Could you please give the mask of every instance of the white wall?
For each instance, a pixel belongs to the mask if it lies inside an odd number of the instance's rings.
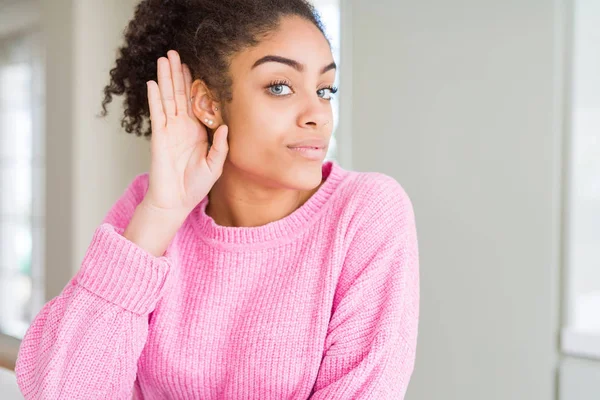
[[[94,232],[102,218],[136,174],[147,170],[150,158],[149,143],[144,139],[126,134],[120,126],[123,97],[115,97],[109,107],[109,115],[104,119],[96,119],[103,96],[102,89],[109,81],[109,71],[114,65],[124,28],[133,14],[134,0],[108,0],[100,2],[92,0],[41,0],[42,20],[44,32],[47,38],[46,53],[47,72],[46,76],[47,110],[47,219],[48,232],[46,243],[50,274],[47,278],[47,299],[56,296],[79,267]]]
[[[123,96],[113,97],[113,101],[109,104],[109,115],[104,119],[94,118],[101,110],[101,102],[104,97],[102,90],[109,81],[109,70],[114,67],[117,56],[117,47],[121,45],[123,33],[128,22],[133,17],[133,7],[137,0],[76,0],[74,9],[75,19],[75,83],[76,91],[74,145],[74,185],[73,189],[75,205],[74,228],[76,232],[74,254],[77,270],[91,240],[93,233],[106,213],[131,181],[136,174],[147,171],[150,164],[150,142],[146,139],[125,133],[120,124]]]
[[[352,130],[352,161],[354,169],[383,171],[397,178],[411,196],[416,214],[421,256],[421,318],[417,363],[407,400],[501,400],[512,399],[545,400],[554,399],[558,341],[561,130],[563,7],[553,0],[420,0],[355,0],[344,3],[352,6],[352,111],[343,110]]]

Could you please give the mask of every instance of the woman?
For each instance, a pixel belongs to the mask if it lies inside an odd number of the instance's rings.
[[[394,179],[381,173],[347,171],[334,162],[324,162],[332,129],[331,99],[336,69],[330,46],[315,10],[303,0],[142,0],[125,34],[126,41],[105,91],[104,108],[114,94],[126,94],[125,130],[152,138],[150,172],[138,175],[98,226],[78,272],[61,293],[42,308],[23,339],[16,367],[18,383],[26,399],[148,399],[403,399],[414,366],[419,308],[418,250],[413,209],[407,194]],[[149,130],[141,131],[145,117],[151,117]]]

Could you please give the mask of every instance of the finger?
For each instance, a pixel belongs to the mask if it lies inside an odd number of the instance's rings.
[[[161,100],[165,115],[167,118],[176,115],[176,107],[174,99],[173,85],[171,76],[170,63],[168,59],[164,57],[160,57],[157,62],[158,66],[158,84],[160,91]]]
[[[190,117],[194,117],[192,105],[193,103],[193,99],[190,99],[191,94],[190,91],[191,91],[192,79],[191,72],[189,68],[186,64],[183,64],[184,78],[186,91],[186,95],[187,111]]]
[[[228,129],[227,125],[222,125],[215,131],[213,139],[213,143],[207,156],[207,163],[210,170],[214,173],[220,175],[229,150],[228,141]]]
[[[187,112],[188,103],[188,99],[186,96],[185,82],[184,80],[183,71],[179,54],[174,50],[170,50],[168,53],[168,57],[170,61],[171,74],[173,83],[175,100],[176,110],[177,115],[182,114]]]
[[[147,81],[147,95],[148,99],[150,116],[152,132],[156,132],[160,128],[164,127],[166,123],[166,119],[161,102],[159,89],[157,84],[153,81]]]

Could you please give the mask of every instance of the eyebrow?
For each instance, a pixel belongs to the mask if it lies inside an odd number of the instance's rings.
[[[254,63],[251,69],[253,69],[262,64],[269,62],[276,62],[284,64],[289,66],[295,69],[300,72],[303,72],[305,68],[305,65],[300,63],[299,62],[285,57],[273,55],[268,55],[261,58]],[[335,61],[326,66],[321,69],[321,74],[323,74],[330,70],[337,68]]]

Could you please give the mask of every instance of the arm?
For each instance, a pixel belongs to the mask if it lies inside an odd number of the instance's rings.
[[[352,240],[334,298],[334,304],[325,345],[325,352],[310,400],[334,400],[338,399],[373,400],[403,399],[414,367],[418,327],[419,305],[419,274],[418,247],[413,209],[410,200],[399,184],[393,181],[382,186],[382,193],[368,202],[369,212],[364,214],[361,224]]]
[[[122,235],[143,196],[147,182],[147,175],[138,175],[122,196],[113,206],[94,234],[78,272],[65,287],[61,293],[43,306],[26,333],[21,344],[15,370],[19,387],[26,399],[130,399],[137,372],[137,361],[146,341],[148,330],[148,314],[152,311],[166,286],[171,263],[167,256],[158,257],[154,256]]]

